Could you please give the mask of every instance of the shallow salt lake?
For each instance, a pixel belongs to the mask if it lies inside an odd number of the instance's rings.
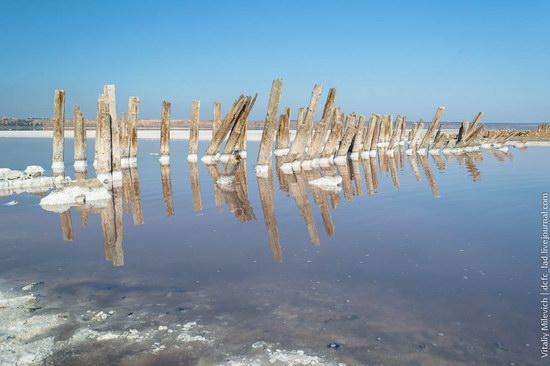
[[[28,316],[64,314],[63,321],[38,336],[54,336],[54,347],[44,360],[45,364],[210,365],[299,364],[396,365],[543,365],[540,355],[540,277],[541,194],[549,189],[548,147],[513,148],[507,153],[492,150],[460,155],[414,158],[397,151],[392,158],[382,154],[367,160],[288,175],[275,171],[267,178],[256,178],[254,168],[259,143],[248,142],[248,158],[237,172],[233,190],[222,190],[214,183],[224,167],[208,167],[202,163],[191,164],[186,161],[187,141],[172,141],[170,168],[161,168],[158,161],[159,141],[139,140],[139,168],[125,171],[123,186],[115,190],[113,209],[88,212],[74,208],[62,214],[45,211],[39,205],[40,195],[22,194],[0,197],[0,291],[20,294],[22,286],[38,282],[31,290],[40,305]],[[0,167],[23,169],[28,165],[51,166],[51,139],[0,139]],[[308,185],[309,180],[334,173],[343,176],[342,191],[328,193]],[[72,167],[72,140],[66,140],[66,174],[74,178]],[[93,157],[93,140],[89,140],[88,158]],[[92,319],[100,310],[106,314],[105,319]],[[121,226],[113,218],[122,213]],[[130,329],[141,338],[128,337]],[[122,241],[112,238],[122,231]],[[95,176],[90,162],[88,175]],[[16,206],[3,205],[17,199]],[[207,145],[200,142],[201,154]],[[331,342],[341,347],[327,347]]]

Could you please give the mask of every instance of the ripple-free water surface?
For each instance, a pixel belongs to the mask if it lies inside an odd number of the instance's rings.
[[[115,230],[113,221],[106,229],[100,212],[84,212],[74,208],[63,214],[48,212],[39,207],[40,196],[24,194],[0,198],[0,276],[7,286],[18,288],[34,281],[44,281],[33,291],[43,296],[45,306],[36,312],[63,311],[82,327],[85,311],[116,310],[107,324],[90,326],[103,330],[122,331],[197,322],[210,342],[169,343],[160,352],[148,352],[138,346],[117,346],[116,341],[94,342],[92,347],[54,353],[46,362],[133,364],[225,364],[231,360],[254,360],[262,350],[250,347],[257,341],[266,341],[271,350],[300,350],[329,362],[366,365],[468,365],[540,364],[540,277],[541,194],[549,189],[548,148],[511,149],[509,153],[485,151],[454,156],[411,158],[399,151],[391,158],[382,153],[374,159],[287,176],[274,171],[270,178],[256,178],[253,170],[259,144],[249,141],[247,165],[237,172],[234,191],[223,191],[213,182],[224,170],[186,162],[187,141],[172,141],[171,167],[162,171],[158,161],[159,141],[140,141],[138,169],[125,172],[125,181],[114,203],[116,212],[123,212],[123,237],[121,243],[111,241],[105,231]],[[1,139],[0,166],[23,170],[26,165],[50,166],[51,141],[46,139]],[[306,182],[325,173],[343,175],[342,191],[334,193],[311,188]],[[70,161],[72,141],[67,139],[66,159]],[[72,330],[68,327],[58,339],[70,338]],[[14,207],[2,205],[14,198],[20,203]],[[331,341],[342,346],[337,349],[326,348]],[[69,162],[66,174],[75,177]]]

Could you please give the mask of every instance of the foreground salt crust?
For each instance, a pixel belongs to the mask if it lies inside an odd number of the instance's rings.
[[[47,196],[41,199],[40,203],[41,207],[49,211],[59,212],[63,212],[73,206],[84,205],[95,207],[104,207],[111,197],[111,193],[98,179],[91,179],[89,180],[73,182],[67,186],[52,192]]]

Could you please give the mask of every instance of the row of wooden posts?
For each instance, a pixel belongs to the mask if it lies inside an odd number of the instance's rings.
[[[439,107],[425,133],[423,120],[413,124],[407,138],[406,134],[407,120],[406,116],[398,116],[395,120],[389,115],[372,114],[367,124],[366,116],[350,113],[347,117],[336,105],[336,92],[334,88],[329,89],[319,124],[314,125],[314,118],[322,92],[322,85],[315,85],[307,108],[299,110],[296,134],[292,143],[290,137],[290,108],[285,108],[283,113],[278,116],[279,106],[283,88],[282,80],[273,80],[258,153],[256,171],[258,175],[265,175],[271,164],[273,145],[275,141],[275,155],[285,157],[281,169],[285,173],[314,166],[345,162],[349,156],[354,160],[376,156],[377,147],[385,147],[385,153],[391,154],[396,146],[408,143],[407,154],[446,151],[458,151],[479,146],[485,129],[479,121],[484,113],[478,113],[472,122],[464,121],[456,136],[444,134],[440,121],[445,108]],[[121,180],[121,168],[135,166],[137,162],[138,141],[137,128],[139,117],[139,97],[129,97],[128,114],[122,112],[119,123],[117,115],[115,85],[105,85],[103,92],[98,97],[96,122],[96,137],[94,163],[99,178]],[[202,161],[207,164],[229,161],[236,152],[242,156],[246,153],[246,135],[249,115],[256,101],[257,93],[254,97],[241,95],[233,104],[222,121],[220,103],[214,103],[212,137]],[[63,174],[64,164],[63,149],[65,94],[63,90],[55,90],[53,129],[53,157],[52,168],[55,174]],[[74,133],[75,139],[74,164],[76,171],[87,167],[86,145],[86,128],[83,114],[78,106],[74,108]],[[160,140],[160,164],[168,164],[170,160],[170,132],[171,102],[162,101]],[[200,100],[193,100],[189,134],[188,160],[193,162],[198,160],[198,153]],[[513,137],[514,133],[502,133],[485,140],[485,144],[501,145]],[[225,140],[225,147],[220,149]]]

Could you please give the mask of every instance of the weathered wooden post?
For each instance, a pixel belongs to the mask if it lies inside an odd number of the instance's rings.
[[[287,107],[284,114],[281,114],[279,120],[279,125],[277,130],[276,139],[276,149],[274,153],[277,156],[283,156],[287,154],[289,150],[290,142],[290,117],[291,111],[289,107]]]
[[[189,139],[188,154],[187,159],[191,162],[196,162],[198,159],[197,153],[198,151],[199,127],[199,123],[200,119],[199,115],[200,111],[200,101],[196,100],[192,100],[192,117],[190,122]]]
[[[221,103],[219,102],[214,102],[213,106],[214,106],[213,115],[212,134],[212,138],[216,132],[219,128],[221,124]]]
[[[273,138],[275,133],[276,121],[280,99],[282,93],[283,83],[281,79],[275,79],[272,84],[264,126],[260,143],[259,151],[256,168],[255,167],[256,175],[263,176],[263,177],[267,176],[271,161],[271,153],[273,142]]]
[[[120,123],[120,148],[121,164],[121,168],[128,168],[129,148],[129,138],[128,125],[127,116],[126,112],[121,112]]]
[[[120,136],[117,112],[116,111],[116,98],[115,85],[104,85],[104,94],[105,100],[111,119],[111,165],[112,177],[113,181],[120,182],[122,181],[121,163],[120,144]]]
[[[365,127],[365,121],[366,119],[364,115],[360,115],[359,120],[357,126],[357,130],[355,136],[353,140],[352,152],[350,156],[350,158],[355,161],[359,159],[361,150],[363,147],[364,141],[363,139]]]
[[[52,120],[53,126],[53,141],[52,168],[54,176],[64,176],[64,124],[65,102],[65,92],[62,90],[55,90],[54,99],[54,112]]]
[[[250,97],[246,97],[244,107],[241,112],[237,118],[237,121],[234,125],[231,131],[220,159],[223,163],[229,161],[235,150],[239,150],[239,154],[241,158],[245,158],[247,154],[243,154],[240,150],[246,133],[248,117],[254,105],[257,98],[257,93],[254,98]]]
[[[335,156],[334,161],[337,164],[347,164],[347,156],[357,130],[356,115],[352,111],[346,120],[346,125],[344,133]]]
[[[79,106],[76,106],[74,110],[74,115],[73,119],[74,127],[74,168],[76,172],[83,172],[87,170],[87,159],[86,146],[87,140],[86,133],[86,129],[84,117],[81,111]]]
[[[307,167],[309,165],[316,166],[321,155],[324,145],[335,105],[336,95],[336,88],[331,88],[328,93],[321,119],[315,130],[312,140],[311,146],[309,147],[304,161],[301,166]]]
[[[101,113],[99,121],[99,136],[96,137],[96,140],[99,144],[99,148],[97,157],[96,178],[103,182],[112,180],[112,174],[111,176],[112,169],[111,132],[111,117],[109,113]]]
[[[281,168],[284,171],[288,171],[293,169],[300,170],[301,161],[304,157],[307,140],[311,138],[311,133],[313,126],[313,120],[322,90],[322,85],[315,85],[308,107],[305,114],[304,121],[298,128],[295,138],[288,153],[285,158],[285,162]]]
[[[404,145],[406,140],[406,136],[407,120],[406,116],[402,117],[401,131],[399,139],[399,145]]]
[[[170,130],[171,108],[171,103],[163,100],[162,105],[161,121],[160,138],[160,156],[159,160],[161,165],[168,165],[170,162]]]
[[[434,130],[438,127],[441,117],[445,110],[445,107],[440,106],[437,110],[431,123],[422,141],[419,146],[418,151],[419,154],[425,154],[427,148]]]
[[[139,98],[135,96],[129,97],[128,116],[129,145],[129,151],[128,166],[133,167],[137,167],[138,138],[137,131],[137,127],[139,116]]]

